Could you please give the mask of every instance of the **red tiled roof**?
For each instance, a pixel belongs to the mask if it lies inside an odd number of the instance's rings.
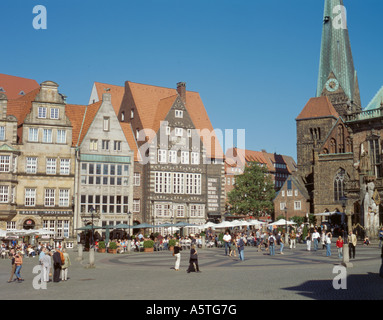
[[[4,74],[0,74],[0,88],[3,88],[4,92],[9,100],[17,99],[21,97],[20,92],[24,92],[25,95],[33,90],[41,88],[40,87],[36,80],[30,79],[9,75]]]
[[[295,120],[299,120],[313,118],[327,117],[331,116],[337,118],[339,117],[339,114],[338,114],[333,106],[327,96],[320,96],[322,97],[311,98],[305,106],[301,112]]]

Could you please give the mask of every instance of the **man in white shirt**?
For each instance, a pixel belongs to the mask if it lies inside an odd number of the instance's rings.
[[[224,236],[223,235],[223,240],[225,244],[225,256],[227,256],[229,252],[230,244],[231,240],[231,236],[229,232],[227,230]]]
[[[314,251],[317,251],[318,249],[318,244],[320,236],[320,235],[317,231],[315,228],[312,236],[312,238],[314,245]]]

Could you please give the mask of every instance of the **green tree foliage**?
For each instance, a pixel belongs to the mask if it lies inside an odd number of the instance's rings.
[[[266,167],[262,166],[255,162],[250,162],[245,168],[244,173],[236,177],[236,181],[233,190],[228,193],[228,197],[232,212],[238,214],[252,214],[256,216],[262,213],[266,213],[271,214],[273,211],[273,201],[275,194],[274,184],[270,176],[267,171]]]

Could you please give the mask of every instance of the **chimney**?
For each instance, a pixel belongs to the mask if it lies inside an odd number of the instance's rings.
[[[186,104],[186,83],[184,82],[178,82],[177,85],[177,91],[182,100],[183,100],[184,104]]]

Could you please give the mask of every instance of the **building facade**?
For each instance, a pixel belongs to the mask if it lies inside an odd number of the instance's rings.
[[[383,92],[382,88],[364,109],[361,102],[357,74],[354,67],[348,30],[343,28],[334,28],[334,7],[344,5],[342,0],[332,1],[326,0],[325,5],[320,62],[317,90],[317,96],[310,99],[296,119],[297,129],[297,149],[298,171],[305,184],[312,203],[311,213],[319,213],[329,211],[345,212],[348,216],[348,227],[359,228],[359,234],[367,234],[372,237],[376,236],[378,226],[382,224],[382,211],[380,203],[380,199],[383,194],[381,170],[382,130],[381,122],[383,102]]]

